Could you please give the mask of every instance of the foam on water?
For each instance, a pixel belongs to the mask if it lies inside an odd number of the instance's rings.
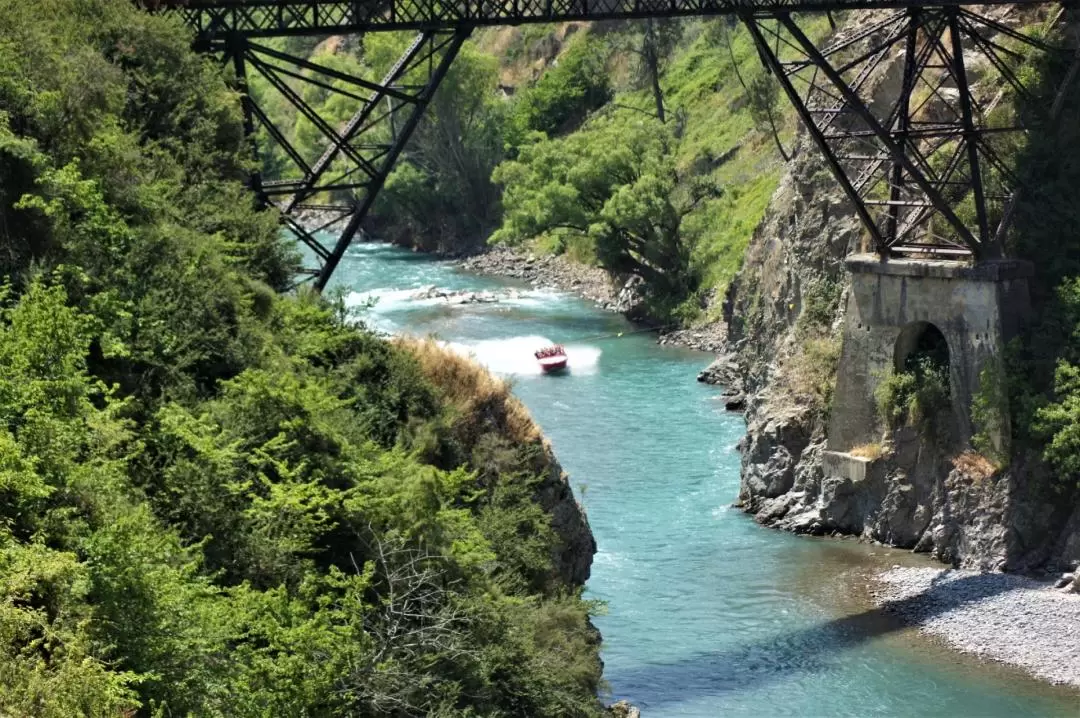
[[[372,311],[379,313],[385,313],[400,310],[408,307],[431,306],[438,304],[441,300],[437,298],[421,299],[415,297],[419,288],[379,288],[362,292],[352,292],[347,295],[345,301],[347,307],[359,307],[370,303]]]
[[[565,296],[556,291],[548,289],[512,290],[501,292],[495,292],[496,301],[468,302],[459,302],[440,296],[421,296],[424,286],[418,284],[410,288],[390,287],[378,288],[365,291],[355,291],[348,293],[345,300],[346,306],[355,307],[371,304],[371,311],[382,314],[426,307],[443,306],[458,308],[465,310],[475,310],[490,307],[516,307],[541,309],[552,308],[556,300]],[[439,291],[452,295],[455,290],[438,287]]]

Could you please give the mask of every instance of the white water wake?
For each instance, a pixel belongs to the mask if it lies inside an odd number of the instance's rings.
[[[538,375],[542,373],[534,354],[536,350],[551,345],[552,341],[545,337],[537,335],[527,335],[500,339],[486,340],[470,343],[451,342],[446,345],[454,351],[465,356],[470,356],[493,372],[506,375]],[[590,374],[596,372],[602,352],[599,348],[587,345],[565,344],[570,372],[576,374]]]
[[[534,355],[535,351],[554,343],[551,339],[536,334],[498,339],[484,340],[473,342],[440,342],[460,355],[472,357],[496,374],[524,376],[539,375],[542,371]],[[352,307],[371,306],[365,313],[380,329],[398,334],[400,327],[386,315],[423,307],[447,306],[446,299],[435,294],[431,287],[417,288],[380,288],[362,292],[352,292],[346,298],[346,305]],[[455,306],[467,308],[477,308],[493,304],[537,307],[547,305],[559,295],[548,289],[487,293],[497,298],[493,301]],[[573,343],[564,345],[567,354],[569,372],[576,374],[596,373],[602,351],[598,347]]]

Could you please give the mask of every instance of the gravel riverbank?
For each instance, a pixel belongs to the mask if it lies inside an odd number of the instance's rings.
[[[631,309],[629,301],[620,302],[621,289],[603,269],[574,262],[563,256],[530,254],[503,247],[496,247],[484,252],[464,259],[460,265],[462,269],[479,274],[508,277],[524,280],[537,287],[551,287],[574,293],[598,304],[609,311],[623,312]]]
[[[575,294],[596,303],[606,310],[621,313],[644,326],[651,324],[641,315],[640,279],[633,277],[623,283],[615,280],[603,269],[578,263],[563,256],[533,254],[502,247],[497,247],[462,260],[459,266],[466,271],[487,275],[509,277],[524,280],[537,287],[551,287]],[[726,331],[722,323],[715,323],[700,327],[670,330],[657,327],[659,344],[681,346],[713,353],[721,352],[726,338]]]
[[[1053,588],[1054,584],[1008,574],[989,574],[949,569],[896,567],[879,575],[880,587],[873,595],[878,605],[959,650],[1024,668],[1036,676],[1053,683],[1080,687],[1080,594]]]

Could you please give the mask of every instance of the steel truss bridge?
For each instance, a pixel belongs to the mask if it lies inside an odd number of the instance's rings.
[[[1045,0],[967,4],[943,0],[501,0],[141,0],[151,9],[178,13],[196,33],[198,49],[218,53],[234,67],[243,103],[245,131],[250,139],[277,143],[290,163],[272,178],[256,172],[249,182],[262,203],[279,207],[285,224],[316,256],[319,266],[309,271],[319,291],[324,288],[366,219],[379,192],[466,38],[476,27],[536,23],[726,15],[745,23],[767,71],[777,80],[861,220],[873,249],[882,257],[915,253],[982,259],[1001,257],[1005,231],[1022,188],[1012,160],[1019,134],[1055,120],[1080,64],[1080,51],[1044,39],[1052,26],[1063,23],[1064,7]],[[416,31],[415,39],[380,81],[372,81],[268,46],[265,37],[351,35],[404,30]],[[318,157],[305,157],[247,88],[254,72],[318,130],[325,148]],[[1060,53],[1069,68],[1051,101],[1043,88],[1031,87],[1024,64]],[[842,13],[866,17],[816,45],[799,24],[806,13]],[[305,86],[335,94],[353,106],[352,117],[343,123],[328,120],[303,96]],[[325,212],[331,219],[318,229],[306,228],[296,217],[303,211]],[[331,226],[339,228],[332,244],[320,239]]]

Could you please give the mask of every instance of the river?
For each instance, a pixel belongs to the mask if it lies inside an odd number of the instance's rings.
[[[738,493],[739,457],[735,446],[745,431],[742,417],[725,412],[715,389],[697,384],[693,377],[711,358],[693,351],[658,346],[650,334],[633,333],[634,326],[575,297],[458,272],[449,264],[381,244],[355,245],[337,270],[335,281],[349,289],[352,305],[378,299],[362,316],[370,326],[390,332],[433,334],[474,355],[496,372],[513,377],[514,388],[549,437],[587,512],[598,546],[587,594],[607,602],[607,612],[594,620],[603,635],[603,658],[612,700],[626,698],[642,708],[645,718],[765,716],[1077,716],[1078,694],[1041,684],[1012,669],[983,664],[942,648],[872,609],[866,597],[868,574],[881,565],[926,562],[909,554],[845,541],[801,538],[759,527],[731,505]],[[517,295],[496,303],[449,306],[439,300],[411,300],[416,289],[432,285],[448,289],[515,290]],[[540,375],[530,352],[548,341],[567,344],[571,373],[558,377]]]

